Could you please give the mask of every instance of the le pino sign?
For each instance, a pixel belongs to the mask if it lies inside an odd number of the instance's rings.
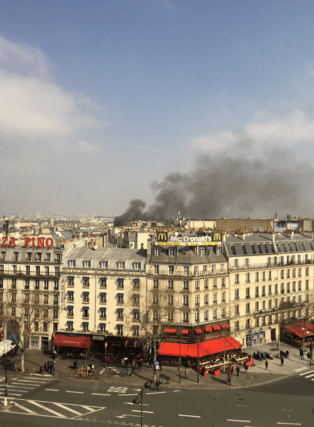
[[[24,240],[24,244],[23,248],[46,248],[51,249],[54,245],[54,243],[52,238],[41,238],[39,237],[35,238],[25,237],[25,238],[21,240]],[[7,247],[12,248],[16,247],[16,239],[13,237],[2,237],[2,242],[1,247]]]

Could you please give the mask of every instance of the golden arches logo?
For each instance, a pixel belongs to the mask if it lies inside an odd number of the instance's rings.
[[[162,242],[166,242],[168,240],[168,236],[166,232],[159,232],[157,235],[157,241]]]
[[[215,233],[214,235],[214,239],[212,240],[216,241],[219,240],[220,241],[221,240],[221,236],[220,233]]]

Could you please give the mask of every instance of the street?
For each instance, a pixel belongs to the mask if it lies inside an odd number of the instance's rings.
[[[312,426],[314,421],[314,384],[300,375],[263,386],[245,389],[201,391],[176,390],[164,388],[158,392],[145,389],[143,400],[143,425],[168,427],[177,426],[209,426],[213,427],[238,426],[268,427],[281,425]],[[71,421],[83,421],[84,425],[97,422],[120,425],[141,425],[141,405],[132,404],[132,400],[138,396],[140,389],[135,387],[117,387],[103,384],[71,381],[58,381],[51,379],[29,377],[11,381],[17,385],[9,391],[9,401],[16,403],[9,413],[1,413],[1,426],[19,427],[27,425],[40,426],[55,426],[57,420],[59,427],[68,426]]]

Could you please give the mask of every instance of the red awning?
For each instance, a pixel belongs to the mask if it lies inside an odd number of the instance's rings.
[[[205,331],[211,333],[212,331],[212,327],[207,327],[206,326]]]
[[[312,323],[306,323],[308,324],[303,324],[292,326],[285,329],[289,330],[292,333],[296,335],[300,338],[304,338],[303,337],[305,334],[305,337],[312,336],[314,335],[314,325],[310,324]],[[305,328],[306,329],[304,334],[304,329]]]
[[[77,337],[72,336],[68,336],[59,334],[54,335],[54,341],[53,345],[56,346],[76,347],[77,348],[88,348],[91,346],[92,342],[91,337],[87,336],[75,336]]]
[[[226,329],[230,328],[229,327],[229,324],[223,324],[222,323],[221,328]]]
[[[202,331],[201,329],[196,329],[195,332],[199,334],[203,332]]]
[[[220,338],[193,344],[170,343],[166,342],[162,342],[159,349],[158,354],[161,355],[188,357],[192,357],[196,358],[198,354],[198,346],[199,348],[199,357],[202,357],[213,354],[221,353],[225,351],[241,348],[242,346],[239,342],[232,337],[228,337],[224,338]]]
[[[165,329],[165,331],[163,332],[168,333],[175,333],[178,331],[175,329]]]
[[[214,325],[213,327],[214,331],[219,331],[220,330],[220,326],[218,325]]]
[[[187,330],[181,330],[181,334],[187,334],[190,332]]]

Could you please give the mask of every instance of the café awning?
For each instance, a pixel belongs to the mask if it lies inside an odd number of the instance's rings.
[[[214,331],[219,331],[220,330],[220,326],[218,325],[214,325],[213,328]]]
[[[213,332],[212,331],[212,327],[205,327],[205,331],[209,333]]]
[[[57,333],[54,337],[54,341],[53,345],[56,346],[74,347],[77,348],[88,348],[91,346],[92,342],[91,337],[87,336],[70,336],[58,334]]]
[[[184,334],[185,335],[189,333],[189,331],[187,330],[181,330],[181,334]]]
[[[163,332],[168,333],[176,333],[177,331],[177,329],[165,329],[165,331]]]
[[[239,342],[232,337],[228,337],[224,338],[219,338],[211,340],[193,344],[185,344],[177,343],[161,342],[158,353],[160,355],[168,356],[187,357],[197,357],[198,353],[198,345],[199,347],[199,357],[203,357],[214,354],[222,353],[222,352],[241,348],[242,346]]]
[[[293,334],[299,337],[299,338],[303,338],[304,335],[305,337],[305,338],[309,336],[314,336],[314,325],[311,324],[311,323],[307,323],[305,324],[301,324],[284,328]]]

